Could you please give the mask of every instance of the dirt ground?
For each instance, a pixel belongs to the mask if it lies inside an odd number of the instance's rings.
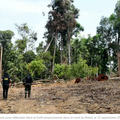
[[[8,100],[3,100],[2,96],[2,88],[0,88],[0,114],[119,114],[120,112],[120,80],[97,81],[81,81],[80,83],[76,84],[75,85],[74,80],[68,82],[52,83],[45,83],[34,85],[32,85],[31,96],[32,97],[24,99],[24,88],[10,88],[9,91],[8,96]]]

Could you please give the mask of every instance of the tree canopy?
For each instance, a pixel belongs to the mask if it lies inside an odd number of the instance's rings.
[[[20,25],[15,24],[15,27],[19,35],[15,40],[15,44],[11,42],[14,35],[14,31],[8,30],[0,31],[0,42],[3,47],[3,54],[2,67],[3,73],[8,72],[13,80],[13,82],[17,82],[21,81],[25,77],[28,72],[31,72],[34,79],[42,78],[48,78],[51,76],[57,75],[60,78],[66,79],[70,79],[75,77],[79,77],[84,78],[88,76],[91,76],[99,74],[110,74],[112,71],[117,73],[117,58],[116,53],[120,51],[120,0],[116,3],[114,11],[109,17],[101,16],[100,23],[99,21],[99,26],[96,26],[96,35],[92,36],[90,34],[86,37],[81,36],[81,31],[84,32],[84,27],[77,20],[79,16],[80,10],[74,6],[74,0],[52,0],[48,6],[50,9],[48,13],[48,19],[45,25],[46,31],[43,36],[44,36],[45,41],[38,40],[37,33],[28,27],[27,22]],[[37,47],[35,45],[36,41],[39,43]]]

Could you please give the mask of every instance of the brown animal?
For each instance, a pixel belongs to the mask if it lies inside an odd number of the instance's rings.
[[[108,76],[104,75],[105,74],[101,74],[97,77],[99,78],[96,78],[97,81],[101,81],[108,80]]]
[[[75,83],[77,83],[81,82],[81,78],[76,78]]]

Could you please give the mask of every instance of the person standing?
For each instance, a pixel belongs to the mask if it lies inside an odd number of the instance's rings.
[[[28,73],[30,74],[26,76],[24,81],[25,89],[25,98],[27,97],[27,93],[29,98],[30,97],[31,91],[31,85],[33,81],[30,73]]]
[[[13,81],[11,79],[8,74],[9,73],[5,73],[4,77],[2,78],[1,82],[3,82],[3,99],[7,100],[8,92],[9,87],[9,83]]]

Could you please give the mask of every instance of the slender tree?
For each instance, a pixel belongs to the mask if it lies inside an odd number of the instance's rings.
[[[16,47],[17,47],[19,51],[23,53],[25,50],[26,48],[26,51],[31,50],[35,49],[34,48],[34,44],[37,39],[37,33],[36,33],[30,29],[29,28],[27,24],[28,23],[22,23],[24,24],[20,24],[22,25],[20,26],[16,24],[15,25],[19,35],[20,35],[20,37],[17,41],[16,39]]]
[[[76,23],[77,23],[75,19],[78,18],[79,14],[78,15],[79,11],[79,10],[75,8],[76,7],[72,4],[73,2],[73,0],[53,0],[51,4],[52,5],[48,5],[53,8],[52,9],[49,13],[49,20],[46,27],[48,30],[49,31],[46,33],[50,34],[47,36],[52,36],[51,38],[52,38],[48,43],[48,46],[45,48],[48,49],[48,47],[53,39],[54,34],[57,32],[57,38],[58,37],[59,33],[61,37],[59,37],[61,42],[61,64],[62,62],[62,54],[64,42],[69,43],[68,44],[68,53],[69,65],[71,62],[70,52],[71,50],[71,42],[70,40],[73,34],[79,30],[74,28],[76,28]],[[66,38],[67,36],[67,39],[65,39]],[[65,41],[67,40],[67,42]]]

